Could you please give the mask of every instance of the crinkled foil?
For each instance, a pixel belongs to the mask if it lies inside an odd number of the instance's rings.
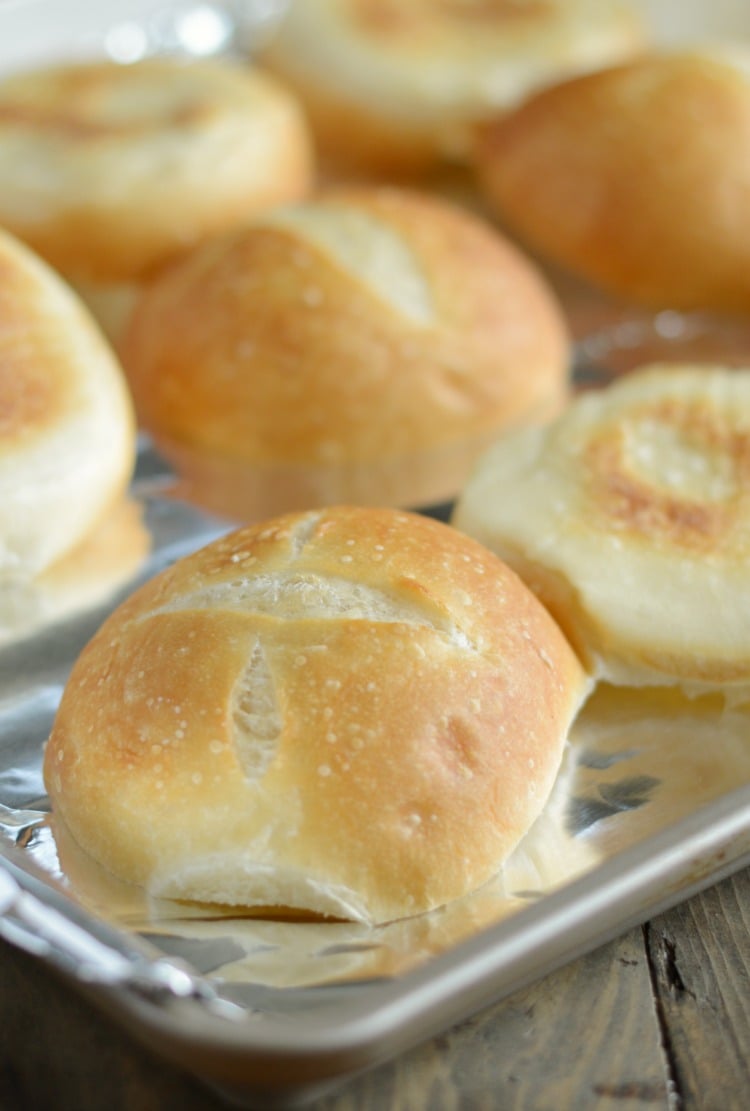
[[[750,713],[726,706],[719,695],[691,698],[671,690],[596,689],[575,723],[556,786],[540,818],[498,876],[474,894],[429,914],[377,927],[340,922],[276,921],[206,907],[148,899],[140,889],[118,882],[83,853],[50,814],[41,775],[42,751],[68,671],[81,647],[121,597],[168,562],[209,541],[227,526],[170,497],[170,480],[149,448],[143,449],[132,497],[152,541],[136,575],[102,598],[99,578],[92,574],[90,606],[76,593],[76,612],[32,608],[33,624],[25,633],[18,628],[18,613],[0,651],[0,836],[21,849],[52,879],[58,881],[94,916],[147,939],[166,954],[186,959],[197,972],[215,977],[242,996],[242,984],[283,988],[369,980],[400,975],[530,903],[540,903],[554,890],[750,780]]]

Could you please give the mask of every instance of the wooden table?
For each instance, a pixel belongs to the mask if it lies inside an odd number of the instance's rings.
[[[727,880],[398,1059],[355,1080],[311,1107],[318,1111],[596,1111],[747,1111],[750,1097],[750,869]],[[0,948],[0,1111],[219,1111],[227,1106],[219,1097],[150,1055],[30,957],[2,944]]]

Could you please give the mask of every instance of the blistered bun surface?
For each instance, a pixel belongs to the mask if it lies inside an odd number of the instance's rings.
[[[559,306],[545,281],[524,255],[482,221],[442,201],[415,192],[365,187],[329,192],[305,203],[281,208],[194,251],[158,277],[137,305],[121,350],[141,420],[183,472],[195,460],[218,468],[210,483],[215,493],[238,483],[240,510],[257,518],[286,510],[342,501],[421,506],[456,494],[478,452],[502,429],[522,419],[544,419],[562,407],[568,392],[569,339]]]
[[[135,461],[135,422],[130,398],[120,366],[85,309],[51,269],[12,237],[0,231],[0,576],[5,580],[29,580],[74,549],[121,496],[129,480]]]
[[[481,186],[504,220],[528,245],[590,281],[639,302],[660,307],[742,310],[750,309],[750,235],[746,215],[750,183],[750,49],[738,46],[656,55],[570,81],[538,93],[509,116],[487,127],[478,150]]]
[[[280,518],[235,532],[162,572],[116,611],[80,656],[67,685],[45,754],[44,775],[55,814],[88,852],[121,878],[143,885],[155,896],[252,907],[284,907],[362,921],[383,921],[428,910],[472,890],[491,877],[540,812],[557,774],[568,726],[588,686],[579,664],[551,617],[513,573],[482,547],[443,523],[393,510],[340,507]]]
[[[106,62],[58,66],[7,77],[0,85],[0,222],[28,243],[69,278],[83,283],[136,281],[173,254],[271,204],[298,198],[308,190],[312,171],[310,141],[305,121],[295,99],[271,77],[242,66],[217,61],[183,62],[161,57],[127,65]]]
[[[473,126],[478,120],[508,109],[537,87],[560,77],[623,59],[643,44],[644,31],[639,21],[625,4],[585,0],[472,0],[309,0],[292,5],[263,60],[296,89],[307,108],[323,151],[337,161],[395,170],[428,163],[439,157],[470,158]]]
[[[484,542],[510,563],[546,603],[597,675],[612,682],[633,684],[680,684],[691,691],[722,687],[740,699],[750,695],[750,623],[748,565],[750,537],[750,371],[696,366],[652,366],[633,373],[601,392],[581,395],[559,421],[545,431],[531,429],[510,435],[486,454],[465,490],[454,514],[454,524]]]

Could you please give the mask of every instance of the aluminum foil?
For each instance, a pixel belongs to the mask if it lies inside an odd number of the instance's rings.
[[[166,955],[184,960],[198,973],[214,977],[241,997],[243,985],[291,988],[400,976],[530,904],[542,904],[551,893],[743,784],[750,784],[750,711],[726,706],[720,696],[687,697],[678,691],[596,688],[574,726],[556,786],[540,818],[497,877],[477,892],[430,914],[377,927],[339,922],[277,921],[231,911],[148,898],[141,889],[119,882],[87,856],[50,814],[41,774],[43,748],[69,668],[100,621],[134,586],[170,561],[212,539],[229,526],[176,499],[172,477],[145,443],[132,493],[137,521],[150,537],[136,572],[102,596],[98,576],[90,575],[91,600],[76,591],[74,608],[30,608],[28,629],[16,623],[5,631],[6,644],[0,647],[0,836],[94,917],[148,942]]]
[[[241,1028],[240,1041],[222,1029],[213,1042],[200,1041],[205,1068],[213,1061],[214,1076],[280,1085],[268,1062],[293,1054],[293,1045],[320,1056],[320,1080],[332,1076],[325,1037],[336,1047],[342,1072],[391,1054],[722,875],[750,859],[750,715],[713,697],[692,698],[670,691],[597,689],[577,720],[554,791],[541,817],[497,877],[472,895],[427,915],[375,928],[339,922],[274,921],[152,899],[104,872],[76,846],[50,813],[41,774],[42,751],[69,669],[81,648],[120,599],[167,563],[212,539],[228,526],[178,499],[172,477],[144,441],[128,508],[66,572],[30,588],[13,583],[0,586],[0,932],[90,987],[117,988],[129,1019],[162,1033],[147,1010],[129,1007],[126,991],[170,1013],[180,1000],[199,1004],[201,1026],[172,1024],[164,1046],[182,1038],[186,1068],[212,1017]],[[124,64],[157,51],[199,56],[230,52],[251,53],[271,35],[287,0],[232,0],[170,4],[163,0],[111,0],[96,10],[78,0],[56,0],[53,21],[48,0],[11,0],[2,15],[0,70],[68,54],[104,54]],[[551,275],[578,343],[577,385],[592,388],[647,360],[750,363],[750,324],[666,312],[652,317],[597,296],[563,275]],[[483,211],[471,184],[461,172],[434,185],[442,194]],[[334,1021],[331,989],[361,1003]],[[261,1026],[261,1016],[287,1016],[289,1025]],[[230,1054],[240,1047],[245,1074]],[[374,985],[394,986],[390,994],[377,993]],[[369,1028],[360,1021],[365,1012],[376,1020]]]

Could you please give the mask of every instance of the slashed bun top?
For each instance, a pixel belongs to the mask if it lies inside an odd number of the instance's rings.
[[[658,54],[572,80],[540,92],[513,113],[486,127],[478,149],[479,178],[487,198],[525,243],[588,280],[635,301],[660,307],[746,310],[750,309],[750,230],[746,216],[750,194],[750,49],[740,45]]]
[[[378,922],[426,911],[469,892],[490,878],[539,814],[556,776],[569,724],[589,684],[552,618],[520,580],[491,553],[445,524],[396,510],[337,507],[279,518],[235,532],[169,568],[136,593],[106,622],[79,658],[67,685],[45,756],[45,780],[55,812],[83,848],[121,878],[145,886],[151,895],[251,907],[286,907],[322,915]]]
[[[221,459],[259,471],[260,494],[274,478],[273,469],[296,480],[264,514],[339,500],[419,506],[454,495],[481,446],[500,429],[521,419],[541,419],[560,408],[567,396],[569,340],[561,312],[545,280],[520,252],[487,225],[454,206],[422,194],[387,187],[330,191],[307,203],[281,208],[192,252],[159,276],[137,305],[121,351],[142,422],[165,449],[188,449],[209,459]]]
[[[454,524],[489,545],[513,566],[549,607],[594,671],[608,681],[637,685],[680,684],[690,691],[723,688],[738,700],[750,697],[750,626],[748,560],[750,549],[750,371],[707,367],[654,365],[629,374],[602,392],[580,395],[557,423],[545,430],[528,429],[509,436],[485,454],[454,512]]]
[[[84,282],[117,282],[137,280],[171,255],[269,205],[303,196],[311,182],[312,158],[307,126],[295,99],[272,78],[246,67],[218,61],[183,62],[163,57],[126,65],[96,62],[44,68],[7,77],[0,85],[0,222],[31,245],[67,277]]]
[[[75,548],[121,495],[129,479],[135,460],[135,424],[130,398],[119,364],[83,306],[51,269],[15,239],[0,230],[0,578],[30,579]]]
[[[516,104],[531,90],[564,75],[621,60],[643,44],[644,28],[627,5],[607,0],[307,0],[292,5],[263,60],[295,88],[304,101],[323,150],[336,161],[394,170],[448,156],[463,159],[470,155],[472,127],[477,120]]]

